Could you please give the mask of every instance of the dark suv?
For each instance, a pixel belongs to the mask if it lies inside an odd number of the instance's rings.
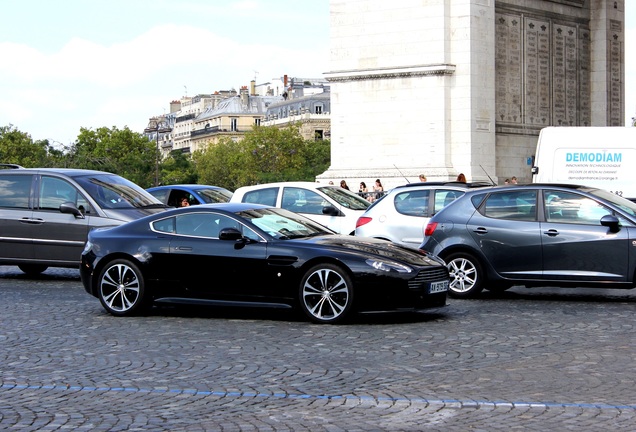
[[[139,186],[115,174],[89,170],[52,168],[23,168],[16,165],[2,164],[0,168],[0,265],[16,265],[24,272],[37,274],[49,267],[78,267],[81,255],[89,230],[98,227],[113,226],[157,212],[164,211],[167,207]]]

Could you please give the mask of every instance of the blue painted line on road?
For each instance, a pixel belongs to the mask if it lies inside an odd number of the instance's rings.
[[[579,403],[536,402],[522,401],[499,401],[444,399],[408,398],[378,397],[369,396],[312,394],[274,393],[241,392],[237,391],[210,391],[191,389],[152,389],[129,387],[91,387],[56,385],[1,384],[0,390],[55,390],[81,392],[117,392],[142,393],[186,394],[200,396],[261,398],[334,400],[340,399],[358,401],[389,402],[393,403],[400,402],[436,405],[449,405],[459,408],[501,407],[520,408],[572,408],[604,410],[608,409],[617,410],[636,410],[636,404]]]

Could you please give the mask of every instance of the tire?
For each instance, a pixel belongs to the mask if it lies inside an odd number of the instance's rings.
[[[301,309],[312,322],[322,324],[333,324],[342,322],[347,318],[352,308],[353,300],[353,284],[347,272],[335,265],[325,263],[310,268],[305,274],[301,282],[299,292],[299,298]]]
[[[465,253],[454,253],[445,258],[450,275],[451,281],[449,287],[449,296],[457,298],[470,298],[479,294],[483,289],[484,275],[479,261],[472,255]]]
[[[19,269],[28,275],[38,275],[45,271],[48,267],[48,266],[40,264],[21,264],[17,266],[19,267]]]
[[[501,283],[491,282],[485,289],[493,293],[501,293],[506,291],[512,287],[514,285],[507,283]]]
[[[117,259],[107,264],[100,273],[98,280],[98,297],[105,310],[111,314],[117,316],[128,316],[133,315],[145,309],[146,304],[145,297],[145,284],[143,276],[141,272],[137,266],[129,260],[121,259]]]

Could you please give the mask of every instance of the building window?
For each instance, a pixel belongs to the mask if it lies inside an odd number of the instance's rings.
[[[261,124],[261,120],[260,118],[256,118],[254,119],[254,123],[256,126],[260,126]]]
[[[323,111],[323,106],[321,105],[317,105],[313,108],[315,109],[315,113],[317,114],[321,114]]]
[[[314,134],[315,136],[315,140],[318,141],[323,140],[324,138],[323,130],[315,130]]]
[[[234,132],[238,131],[238,118],[232,118],[230,119],[231,123],[230,129],[233,133]]]

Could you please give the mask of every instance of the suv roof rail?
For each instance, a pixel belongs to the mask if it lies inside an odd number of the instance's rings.
[[[0,164],[0,169],[19,169],[23,168],[23,167],[17,164]]]

